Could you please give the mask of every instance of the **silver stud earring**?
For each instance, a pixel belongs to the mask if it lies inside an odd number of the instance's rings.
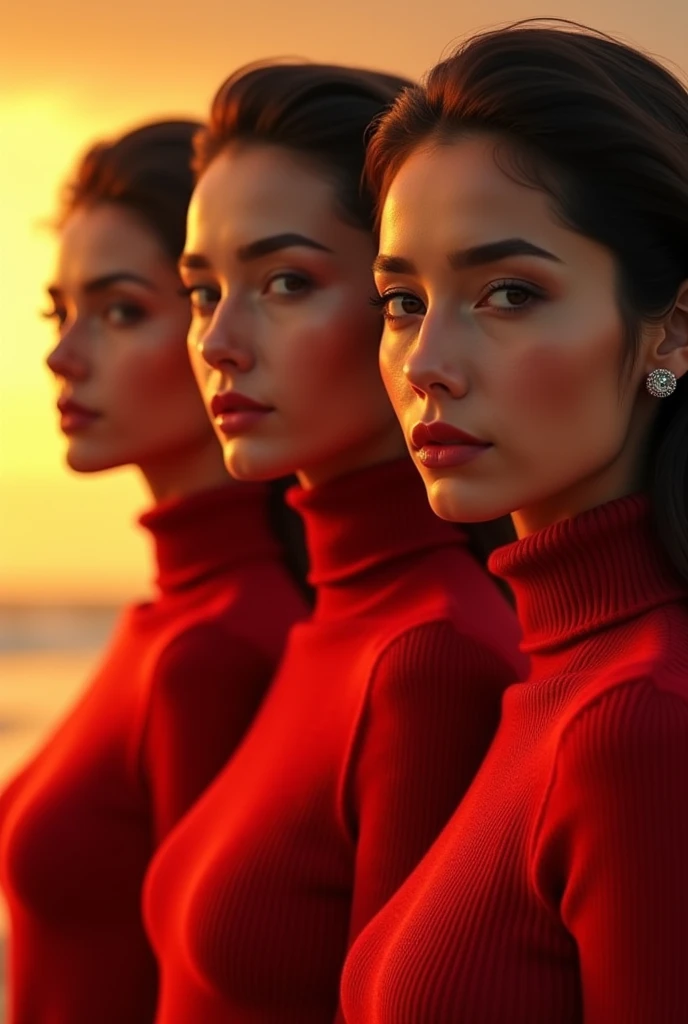
[[[649,373],[646,379],[646,387],[651,396],[658,398],[664,398],[670,396],[676,390],[677,384],[677,379],[672,371],[662,368],[658,368]]]

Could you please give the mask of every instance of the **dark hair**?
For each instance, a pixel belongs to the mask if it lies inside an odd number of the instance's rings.
[[[254,63],[241,68],[224,82],[213,101],[208,125],[195,139],[195,169],[200,176],[216,156],[232,143],[261,143],[281,147],[308,160],[333,182],[341,218],[356,227],[369,232],[374,232],[374,199],[363,177],[367,136],[370,124],[390,108],[394,100],[413,84],[409,80],[390,74],[363,69],[323,64],[276,62]],[[507,517],[489,524],[472,524],[466,528],[473,553],[483,562],[495,547],[515,539],[511,522]]]
[[[376,127],[368,152],[366,178],[380,205],[396,173],[412,151],[421,145],[444,145],[465,134],[485,133],[497,138],[496,159],[522,182],[544,190],[553,198],[558,216],[567,226],[607,247],[616,257],[620,308],[627,338],[629,363],[635,358],[642,324],[665,316],[674,304],[680,284],[688,277],[688,94],[678,79],[651,58],[607,36],[569,23],[553,27],[524,22],[469,38],[451,56],[432,69],[422,85],[406,92]],[[655,423],[648,463],[648,485],[657,531],[676,569],[688,580],[688,382],[683,376],[674,395],[661,403]]]
[[[193,138],[201,126],[193,121],[161,121],[141,126],[111,141],[104,141],[95,145],[81,158],[73,178],[64,189],[59,223],[63,223],[77,207],[104,202],[118,204],[134,213],[158,236],[172,262],[176,263],[184,248],[187,209],[195,182],[191,166]]]
[[[76,208],[104,202],[117,204],[133,213],[157,236],[170,260],[175,265],[184,248],[187,210],[195,182],[192,166],[194,138],[201,127],[200,123],[189,121],[162,121],[144,125],[113,140],[96,144],[83,156],[72,179],[64,189],[58,224],[63,224]],[[285,560],[303,593],[310,598],[313,592],[306,581],[308,563],[301,519],[284,503],[284,492],[294,480],[273,481],[270,487],[268,514],[272,528],[283,548]]]
[[[369,232],[373,224],[373,200],[362,181],[365,153],[365,137],[369,123],[386,110],[402,90],[411,85],[410,81],[390,74],[341,66],[309,63],[260,62],[241,67],[222,84],[212,103],[208,126],[197,135],[195,169],[199,175],[221,151],[234,142],[260,142],[281,147],[307,158],[333,182],[343,219]]]

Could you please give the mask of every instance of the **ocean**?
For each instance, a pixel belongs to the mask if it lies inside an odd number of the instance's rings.
[[[113,626],[118,610],[111,606],[18,606],[0,604],[0,788],[27,760],[66,711],[86,684]],[[5,964],[7,943],[7,922],[5,909],[0,899],[0,1023],[6,1020]]]

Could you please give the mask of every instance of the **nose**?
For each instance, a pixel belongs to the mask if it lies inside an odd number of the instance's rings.
[[[222,300],[218,306],[206,330],[197,336],[196,347],[205,362],[214,370],[223,371],[231,370],[243,372],[248,372],[255,364],[253,348],[250,342],[246,325],[241,323],[241,314],[234,304]]]
[[[79,381],[85,380],[89,374],[89,365],[78,339],[78,323],[76,320],[70,327],[62,330],[59,340],[47,356],[45,361],[48,368],[54,375],[68,380]]]
[[[404,376],[415,393],[420,397],[441,393],[456,399],[465,397],[470,388],[469,381],[458,338],[452,336],[446,325],[436,322],[429,313],[424,319],[420,330],[417,335],[412,348],[408,351],[402,369]]]

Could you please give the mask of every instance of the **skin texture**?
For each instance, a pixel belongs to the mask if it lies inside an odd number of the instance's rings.
[[[521,536],[642,487],[645,445],[658,405],[644,390],[645,375],[660,365],[680,376],[687,370],[686,288],[665,323],[644,328],[638,358],[630,368],[624,362],[625,344],[618,302],[615,259],[604,247],[562,225],[547,194],[517,182],[498,167],[491,139],[468,137],[449,145],[414,150],[393,181],[384,202],[375,285],[387,299],[381,355],[382,376],[436,514],[450,520],[479,521],[510,513]],[[425,466],[411,439],[412,427],[419,422],[444,421],[491,445],[462,466]],[[485,262],[451,255],[506,239],[521,239],[551,255],[515,254]],[[389,259],[409,261],[413,267],[398,266]]]
[[[156,500],[179,497],[228,480],[217,441],[210,427],[190,368],[186,346],[189,310],[175,267],[153,233],[128,210],[106,203],[78,209],[70,216],[60,234],[58,258],[47,313],[58,325],[58,341],[46,361],[56,379],[60,398],[73,400],[100,415],[76,432],[67,434],[67,465],[78,472],[94,472],[130,464],[140,468]],[[137,280],[122,279],[101,288],[96,282],[120,272],[136,276]]]
[[[189,338],[191,361],[208,407],[216,394],[237,391],[272,410],[249,429],[230,437],[218,430],[228,471],[238,479],[271,479],[296,472],[305,488],[403,454],[404,442],[380,378],[377,358],[382,319],[369,300],[376,294],[370,268],[375,251],[371,234],[346,224],[338,208],[333,186],[320,170],[281,148],[254,145],[229,148],[214,159],[195,189],[189,212],[186,252],[181,261],[181,275],[190,289],[193,314]],[[316,245],[294,244],[249,260],[241,250],[257,241],[296,232]]]

